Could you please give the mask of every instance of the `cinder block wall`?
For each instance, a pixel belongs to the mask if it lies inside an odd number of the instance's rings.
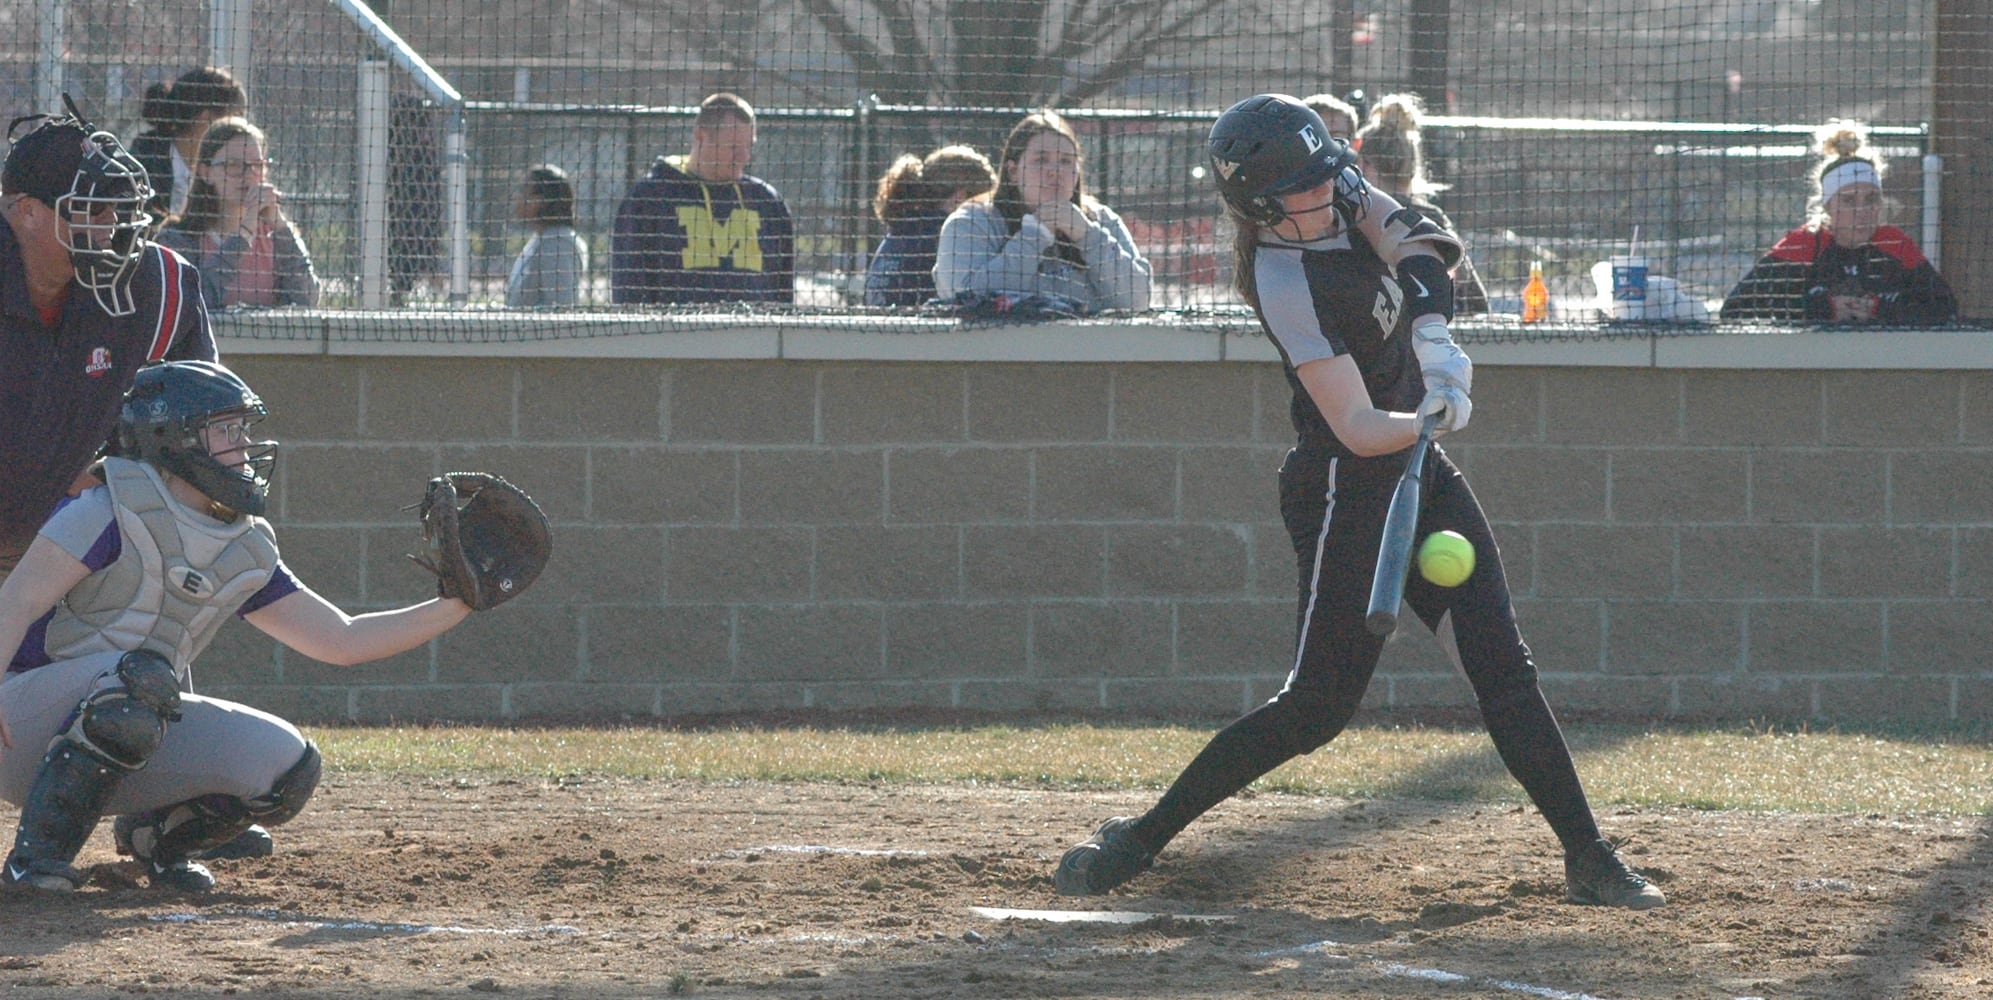
[[[623,717],[760,709],[932,706],[1016,710],[1236,713],[1276,691],[1290,660],[1297,570],[1275,501],[1274,472],[1289,440],[1286,384],[1276,363],[1055,363],[236,355],[229,359],[270,401],[280,454],[274,518],[286,559],[308,584],[353,612],[396,606],[427,594],[428,576],[404,558],[419,540],[409,505],[427,477],[455,468],[497,471],[532,491],[556,524],[556,558],[534,591],[418,650],[371,665],[338,669],[295,655],[235,621],[196,666],[197,687],[309,721]],[[1942,720],[1983,717],[1993,705],[1993,375],[1977,371],[1663,369],[1482,364],[1472,429],[1447,441],[1494,519],[1527,638],[1559,710],[1617,715]],[[1369,698],[1374,706],[1469,706],[1472,695],[1416,623],[1393,639]]]

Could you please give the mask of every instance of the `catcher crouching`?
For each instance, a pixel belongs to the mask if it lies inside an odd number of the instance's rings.
[[[492,475],[455,473],[432,481],[420,504],[426,550],[417,561],[438,575],[438,598],[395,610],[351,616],[300,582],[282,561],[265,510],[277,443],[253,440],[252,428],[268,412],[256,394],[230,370],[210,362],[185,360],[141,368],[121,410],[118,456],[102,460],[99,485],[66,501],[42,528],[17,566],[0,584],[0,650],[13,651],[0,694],[0,797],[21,808],[19,828],[0,875],[0,884],[66,893],[83,883],[73,861],[102,816],[113,815],[118,849],[138,859],[152,885],[197,892],[213,888],[214,877],[194,859],[258,826],[275,826],[300,815],[320,779],[320,752],[291,723],[251,707],[192,693],[190,666],[230,611],[304,656],[339,665],[364,663],[415,647],[529,588],[551,550],[546,518],[524,493]]]

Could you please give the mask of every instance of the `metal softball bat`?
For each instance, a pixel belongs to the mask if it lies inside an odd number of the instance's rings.
[[[1395,629],[1412,558],[1414,538],[1421,499],[1422,470],[1438,414],[1431,414],[1422,419],[1418,436],[1410,450],[1405,468],[1394,490],[1384,523],[1366,617],[1366,626],[1372,634],[1382,637],[1391,634]]]

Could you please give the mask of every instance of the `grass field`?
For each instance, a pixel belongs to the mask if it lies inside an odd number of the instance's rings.
[[[678,727],[410,727],[326,728],[313,731],[333,768],[352,772],[529,777],[601,776],[705,781],[960,783],[1102,790],[1161,789],[1194,756],[1218,725],[978,722],[959,724],[776,722],[763,720]],[[1565,727],[1595,804],[1704,809],[1841,813],[1885,812],[1965,816],[1993,813],[1993,729],[1982,726],[1945,730],[1814,730],[1767,727],[1665,728],[1585,724]],[[1483,732],[1468,726],[1398,724],[1353,727],[1322,751],[1289,763],[1257,783],[1257,790],[1340,797],[1503,803],[1522,800]]]

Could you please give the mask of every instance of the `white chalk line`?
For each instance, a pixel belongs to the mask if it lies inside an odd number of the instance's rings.
[[[854,856],[910,857],[925,857],[930,853],[922,850],[904,850],[839,847],[820,845],[766,845],[759,847],[734,849],[723,852],[719,857],[736,858],[769,853],[781,853]]]
[[[226,910],[213,913],[182,913],[149,915],[148,919],[158,922],[177,923],[204,923],[219,919],[238,919],[269,922],[282,926],[341,931],[354,931],[414,935],[438,933],[445,934],[509,936],[533,934],[579,934],[581,929],[569,925],[555,924],[516,928],[496,928],[371,921],[315,917],[304,914],[270,910]]]
[[[1575,992],[1499,979],[1481,978],[1440,969],[1419,968],[1397,963],[1371,961],[1371,965],[1377,972],[1388,977],[1417,979],[1448,984],[1471,983],[1504,991],[1541,997],[1547,1000],[1602,1000],[1589,993]],[[1342,954],[1334,950],[1345,943],[1332,940],[1322,940],[1293,946],[1254,952],[1251,957],[1279,957],[1316,953]]]

